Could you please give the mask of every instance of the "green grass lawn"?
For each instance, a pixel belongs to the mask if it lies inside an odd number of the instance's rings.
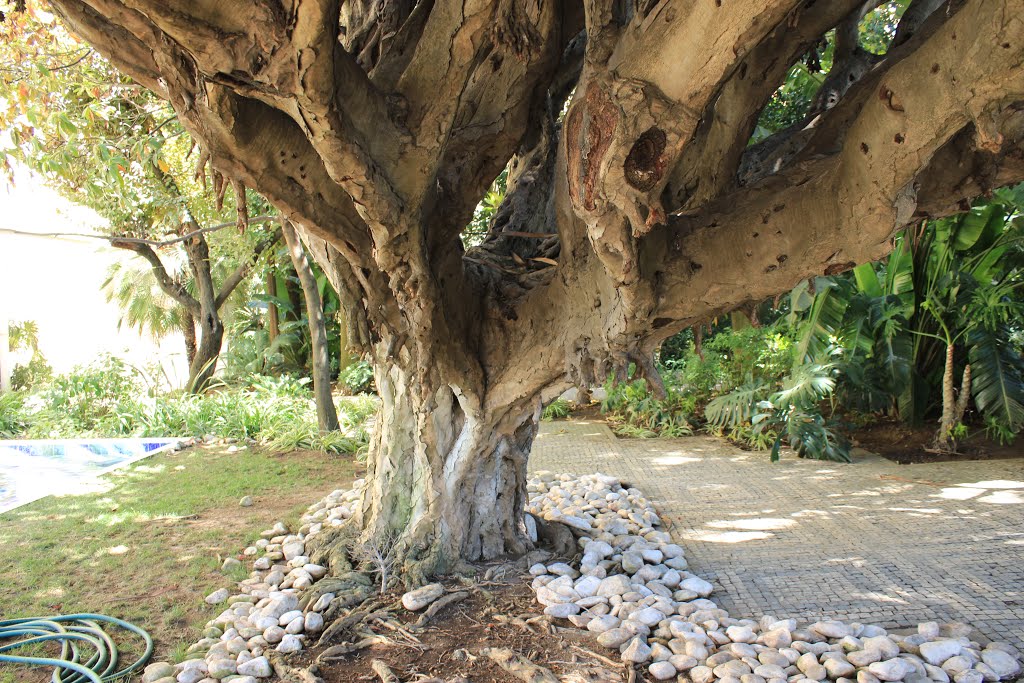
[[[247,576],[245,572],[229,577],[219,571],[223,558],[237,555],[277,519],[293,524],[308,505],[332,490],[347,486],[362,469],[352,458],[306,451],[281,455],[247,448],[231,454],[223,445],[154,456],[106,476],[107,490],[98,493],[46,498],[0,516],[0,615],[5,618],[86,612],[103,613],[131,621],[153,634],[157,657],[172,657],[198,638],[204,622],[220,611],[202,600],[210,592]],[[29,675],[9,669],[0,673],[0,683],[18,680],[45,680],[50,674],[41,670]],[[255,506],[242,508],[237,501],[247,494],[253,497]]]

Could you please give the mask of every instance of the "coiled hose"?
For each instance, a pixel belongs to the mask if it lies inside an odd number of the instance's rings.
[[[146,631],[128,622],[104,615],[82,613],[47,617],[0,620],[0,661],[33,666],[53,666],[52,683],[102,683],[126,676],[142,667],[151,657],[154,647],[152,639]],[[113,638],[104,630],[103,623],[111,624],[140,636],[145,642],[145,652],[130,665],[118,670],[119,650]],[[53,641],[59,642],[61,646],[60,658],[21,656],[6,654],[16,649]],[[10,639],[16,639],[14,643],[3,644]]]

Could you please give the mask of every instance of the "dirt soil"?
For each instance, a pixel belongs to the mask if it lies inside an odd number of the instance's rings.
[[[855,445],[900,464],[926,463],[971,460],[984,460],[1024,458],[1024,447],[1017,443],[1004,446],[988,439],[980,428],[972,430],[968,438],[958,444],[956,453],[939,453],[929,450],[936,429],[932,426],[910,427],[890,420],[868,425],[853,431],[849,436]]]
[[[415,631],[414,626],[420,615],[406,611],[399,606],[400,592],[388,597],[397,607],[394,611],[403,624],[420,642],[414,643],[394,631],[378,627],[374,631],[388,636],[395,644],[375,645],[329,663],[317,663],[317,657],[329,647],[344,642],[344,638],[297,654],[288,664],[298,667],[309,667],[327,683],[345,683],[381,680],[372,667],[373,660],[383,661],[403,683],[436,679],[452,683],[460,681],[507,683],[523,683],[481,652],[487,648],[509,648],[517,654],[548,669],[566,683],[601,683],[626,680],[628,671],[617,661],[601,661],[602,654],[596,652],[592,633],[571,628],[553,627],[541,614],[526,577],[508,579],[508,583],[488,582],[462,585],[453,580],[446,581],[449,592],[469,590],[470,596],[441,610],[422,631]],[[522,622],[534,617],[541,618],[527,625]]]

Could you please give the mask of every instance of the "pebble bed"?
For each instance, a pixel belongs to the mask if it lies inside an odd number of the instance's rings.
[[[786,683],[800,680],[875,683],[882,681],[978,683],[1012,680],[1022,671],[1018,651],[1001,642],[982,645],[970,638],[971,628],[964,624],[920,623],[915,634],[897,635],[877,626],[829,621],[800,625],[795,620],[765,616],[758,620],[732,618],[710,598],[714,585],[689,572],[684,552],[663,529],[654,506],[636,488],[624,488],[616,478],[599,474],[576,476],[540,472],[527,483],[530,499],[525,520],[528,534],[537,541],[535,517],[572,526],[583,554],[576,566],[561,562],[531,566],[532,587],[546,614],[592,632],[599,645],[617,652],[623,662],[644,667],[651,679],[698,683]],[[300,594],[328,573],[305,556],[306,542],[328,527],[343,524],[358,503],[364,481],[358,479],[350,490],[336,490],[307,509],[295,534],[279,521],[242,555],[253,560],[251,577],[239,582],[237,595],[223,587],[205,598],[212,605],[225,605],[222,612],[207,623],[203,638],[190,647],[182,663],[154,662],[145,668],[143,683],[257,683],[274,675],[266,652],[297,653],[316,640],[325,626],[322,615],[335,597],[330,592],[300,610]],[[444,594],[444,586],[435,583],[404,594],[405,609],[420,611]],[[240,564],[239,559],[227,558],[224,570]]]
[[[301,518],[299,531],[291,534],[282,521],[262,533],[260,540],[243,551],[243,557],[253,559],[251,576],[238,584],[239,593],[235,594],[223,587],[205,598],[210,605],[226,605],[221,613],[206,624],[203,638],[188,648],[187,659],[180,663],[156,662],[145,667],[143,683],[256,683],[273,675],[272,665],[265,654],[270,648],[282,653],[298,652],[317,639],[325,626],[322,613],[336,596],[328,592],[303,610],[298,607],[301,593],[327,574],[327,568],[311,563],[305,552],[306,542],[328,527],[340,525],[351,516],[365,482],[358,479],[350,490],[336,490],[311,506]],[[222,567],[226,570],[241,564],[240,560],[228,558]],[[240,500],[242,506],[253,505],[250,497]]]
[[[870,683],[902,681],[909,683],[977,683],[1013,680],[1021,673],[1020,653],[1010,644],[991,642],[983,646],[972,638],[969,624],[922,622],[913,633],[897,634],[875,625],[829,621],[800,624],[795,619],[766,615],[757,620],[733,618],[710,598],[715,586],[689,571],[684,551],[663,529],[654,506],[636,488],[624,488],[616,478],[599,474],[576,477],[540,471],[528,484],[530,499],[527,511],[542,519],[563,522],[576,530],[583,558],[575,567],[563,562],[532,565],[533,588],[545,613],[591,631],[601,646],[616,651],[623,662],[645,667],[651,679],[698,683],[790,683],[801,680]]]

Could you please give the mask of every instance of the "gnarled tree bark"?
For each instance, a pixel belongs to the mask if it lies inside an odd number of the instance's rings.
[[[998,185],[1024,180],[1024,22],[1024,0],[912,1],[886,55],[865,57],[856,43],[856,23],[866,7],[863,0],[732,2],[582,0],[578,2],[492,0],[288,1],[53,0],[64,20],[121,68],[168,100],[220,172],[261,192],[291,218],[347,306],[349,341],[372,360],[383,402],[358,529],[364,540],[395,543],[412,583],[464,560],[488,559],[527,548],[521,520],[526,460],[542,402],[574,383],[584,389],[633,364],[657,387],[651,354],[662,340],[679,330],[788,289],[804,277],[839,271],[884,255],[895,231],[917,219],[960,211],[968,200]],[[796,59],[835,27],[844,41],[830,86],[801,125],[747,148],[759,114]],[[465,253],[458,237],[489,184],[508,165],[510,189],[483,244]]]

